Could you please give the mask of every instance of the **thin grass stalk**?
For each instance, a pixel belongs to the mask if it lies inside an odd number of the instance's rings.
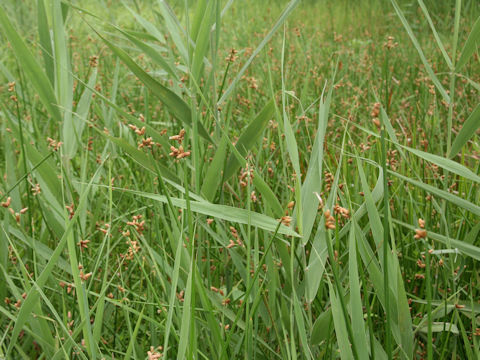
[[[340,275],[338,269],[338,265],[335,259],[330,233],[330,229],[326,237],[327,241],[328,254],[330,261],[330,265],[332,270],[334,282],[337,289],[338,295],[341,305],[345,320],[347,331],[349,336],[353,354],[355,359],[359,358],[355,343],[353,340],[353,332],[350,320],[348,322],[349,315],[345,301],[343,288],[340,282]]]
[[[393,360],[393,351],[391,337],[391,318],[390,309],[389,274],[388,266],[389,252],[389,205],[388,182],[388,176],[386,162],[386,154],[387,150],[386,147],[384,126],[382,126],[381,135],[382,158],[383,178],[384,195],[383,197],[384,201],[383,232],[384,237],[383,242],[383,269],[384,283],[385,313],[386,321],[385,328],[386,350],[388,358]]]
[[[428,326],[427,333],[427,352],[428,360],[433,360],[433,346],[432,323],[432,298],[431,275],[431,259],[430,250],[427,242],[425,243],[426,255],[426,273],[427,307]]]

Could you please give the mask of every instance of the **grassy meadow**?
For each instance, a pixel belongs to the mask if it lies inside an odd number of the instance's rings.
[[[480,349],[480,3],[475,0],[434,1],[430,0],[277,0],[170,0],[1,0],[0,11],[0,359],[480,359]]]

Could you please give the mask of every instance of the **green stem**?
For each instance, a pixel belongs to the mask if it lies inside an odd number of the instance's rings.
[[[351,323],[348,319],[348,313],[343,292],[343,289],[340,283],[340,276],[338,272],[337,265],[334,257],[334,253],[331,239],[330,234],[327,234],[327,246],[330,262],[331,268],[333,273],[333,277],[342,309],[344,316],[348,334],[351,340],[352,351],[355,359],[358,359],[358,353],[355,345],[352,327],[351,328]]]
[[[384,237],[383,242],[383,256],[384,262],[383,266],[385,307],[386,323],[386,329],[385,333],[386,341],[386,351],[389,359],[393,359],[392,354],[391,331],[391,317],[389,307],[390,307],[389,290],[389,273],[388,268],[389,246],[389,228],[388,224],[389,218],[389,205],[388,184],[386,162],[386,147],[383,127],[381,133],[382,155],[383,175],[384,197],[384,205],[383,228]]]
[[[433,347],[432,324],[432,315],[431,317],[432,308],[431,304],[432,298],[431,277],[430,274],[431,269],[430,268],[430,254],[428,246],[428,242],[426,248],[427,249],[426,254],[426,279],[427,301],[427,305],[428,327],[428,332],[427,337],[428,335],[427,346],[427,352],[428,360],[433,360]]]

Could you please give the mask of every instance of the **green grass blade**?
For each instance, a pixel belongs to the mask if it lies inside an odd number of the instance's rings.
[[[444,157],[429,153],[423,151],[400,145],[404,149],[419,157],[432,163],[448,171],[463,177],[474,182],[480,183],[480,176],[477,175],[472,171],[466,167],[456,162]],[[480,105],[478,108],[480,109]],[[480,110],[479,113],[480,116]]]
[[[159,10],[165,21],[166,27],[173,41],[184,61],[188,63],[188,55],[187,46],[182,39],[182,34],[184,31],[179,21],[172,10],[168,4],[165,0],[157,0],[159,5]]]
[[[215,20],[215,1],[209,1],[207,5],[206,9],[196,9],[201,11],[195,16],[197,17],[201,16],[202,20],[200,28],[198,34],[195,39],[195,46],[193,54],[191,73],[196,82],[199,84],[202,73],[201,71],[203,67],[205,57],[207,53],[209,45],[210,39],[210,32],[213,24]]]
[[[97,79],[97,67],[92,72],[88,81],[88,87],[85,88],[81,96],[77,106],[76,111],[73,115],[71,124],[72,128],[68,132],[69,140],[65,141],[64,148],[64,152],[70,159],[74,157],[77,151],[79,144],[81,144],[81,138],[85,125],[84,119],[87,118],[90,111],[90,106],[92,101],[92,97],[93,93],[90,89],[94,87]]]
[[[269,206],[275,216],[282,217],[284,210],[275,194],[262,177],[255,169],[254,174],[253,183],[255,187],[260,193],[265,204]]]
[[[477,49],[480,43],[480,17],[478,17],[468,37],[460,54],[459,60],[456,64],[455,69],[456,72],[459,72],[462,68],[466,64]]]
[[[122,2],[122,3],[127,10],[132,14],[140,25],[147,31],[149,35],[153,36],[156,40],[163,44],[165,43],[165,38],[163,33],[153,24],[140,15],[132,9],[123,1]]]
[[[340,356],[342,360],[347,360],[354,359],[352,352],[344,316],[335,291],[332,285],[329,282],[329,290],[332,313],[338,345],[340,352]]]
[[[37,0],[37,15],[39,38],[43,57],[45,66],[45,71],[50,82],[53,87],[55,79],[54,71],[53,52],[51,42],[50,31],[48,25],[47,15],[45,7],[45,0]]]
[[[453,65],[451,60],[438,34],[423,0],[418,0],[421,9],[424,14],[425,18],[426,18],[431,29],[437,44],[449,68],[452,69]]]
[[[307,302],[312,303],[317,295],[320,284],[322,280],[322,275],[325,270],[327,256],[326,233],[325,229],[321,224],[320,227],[317,231],[314,239],[312,243],[311,254],[308,260],[308,265],[305,269],[305,279],[306,287],[305,294]],[[324,221],[323,215],[320,221]]]
[[[450,103],[450,98],[446,91],[438,79],[429,63],[428,62],[418,41],[414,34],[412,29],[405,18],[402,11],[395,0],[391,0],[392,3],[398,16],[409,36],[416,49],[427,72],[432,81],[442,96],[444,100],[448,103]]]
[[[220,184],[222,180],[223,172],[228,145],[227,141],[229,141],[225,136],[221,141],[216,150],[213,159],[208,168],[202,185],[201,192],[208,201],[213,201],[215,195],[218,190]]]
[[[360,287],[358,270],[356,246],[355,226],[350,228],[349,245],[349,277],[350,299],[350,306],[351,318],[353,333],[353,337],[352,341],[355,342],[359,359],[369,359],[367,338],[365,330],[364,314],[362,307],[361,291]]]
[[[192,125],[191,110],[185,101],[176,94],[158,82],[136,64],[127,53],[97,33],[116,56],[118,56],[124,63],[145,85],[164,104],[175,117],[184,124],[191,127]],[[200,135],[207,140],[211,141],[210,136],[201,123],[198,123],[198,130]]]
[[[130,336],[130,341],[126,351],[124,359],[129,360],[131,357],[132,353],[134,349],[134,345],[137,339],[137,338],[143,318],[143,315],[145,307],[143,307],[139,317],[138,315],[138,317],[137,322],[131,337]]]
[[[275,110],[275,104],[272,98],[250,123],[242,133],[235,146],[238,151],[243,157],[247,155],[248,151],[253,147],[260,137],[266,125],[273,115]],[[225,180],[228,180],[240,168],[241,164],[236,158],[234,154],[231,154],[226,165],[224,176]]]
[[[5,34],[10,43],[18,61],[27,75],[29,81],[31,81],[43,104],[54,119],[60,124],[62,120],[58,107],[56,106],[57,100],[49,79],[25,44],[21,37],[20,37],[10,21],[8,16],[2,6],[0,6],[0,23],[3,28]]]
[[[478,104],[467,119],[463,125],[462,128],[456,137],[452,145],[450,152],[449,157],[452,158],[459,153],[462,148],[475,134],[478,128],[480,128],[480,104]]]
[[[278,220],[272,218],[266,215],[243,209],[225,205],[214,204],[204,201],[191,201],[191,211],[194,212],[218,218],[227,221],[248,225],[248,224],[274,233],[278,226]],[[167,203],[167,199],[165,196],[139,191],[115,188],[115,189],[130,193],[142,197],[147,198],[164,203]],[[278,233],[291,236],[298,237],[300,236],[290,228],[282,224],[278,227]],[[177,207],[184,209],[187,208],[185,199],[171,198],[172,204]]]
[[[158,65],[163,69],[174,79],[178,81],[179,79],[174,67],[157,51],[153,47],[142,41],[137,37],[139,36],[135,36],[130,32],[124,31],[117,27],[114,28],[120,32],[140,50],[148,56]]]
[[[383,234],[384,232],[382,222],[371,193],[368,183],[366,179],[365,172],[361,163],[359,159],[357,159],[357,165],[362,186],[362,189],[364,193],[365,201],[366,206],[372,232],[377,248],[381,247],[383,243]],[[380,252],[381,260],[382,258],[382,252]]]
[[[324,342],[329,338],[331,334],[330,332],[331,328],[332,316],[332,309],[330,308],[320,314],[313,325],[311,332],[310,341],[312,345],[319,345]]]
[[[190,324],[191,320],[191,306],[193,287],[192,280],[193,274],[194,258],[192,257],[186,285],[185,296],[183,304],[183,309],[180,328],[179,341],[177,352],[177,360],[181,360],[185,358],[185,354],[189,343],[190,326],[195,326]]]
[[[388,172],[398,178],[410,183],[413,185],[423,189],[428,192],[434,195],[444,199],[459,207],[463,208],[469,211],[478,216],[480,216],[480,206],[446,191],[437,188],[433,186],[420,181],[415,180],[407,177],[395,172],[390,171]]]
[[[289,15],[295,8],[298,4],[300,0],[291,0],[285,8],[277,21],[267,35],[263,39],[243,66],[239,71],[236,76],[232,82],[225,91],[220,98],[217,103],[219,105],[223,104],[227,99],[235,88],[245,72],[248,68],[254,59],[260,52],[263,48],[270,40],[278,29],[286,20]]]
[[[98,176],[101,168],[100,166],[83,193],[81,194],[77,211],[70,221],[69,221],[64,233],[47,264],[36,280],[36,282],[39,288],[43,288],[50,277],[59,259],[61,254],[67,243],[67,239],[72,231],[80,212],[78,210],[83,208],[86,204],[89,192],[93,183],[98,180]],[[33,286],[27,294],[25,301],[19,311],[15,325],[12,331],[12,339],[17,339],[20,332],[25,324],[29,319],[34,308],[39,304],[37,302],[40,295],[36,289]],[[15,345],[16,341],[11,341],[6,352],[8,358]]]
[[[303,217],[302,221],[303,229],[303,243],[306,243],[309,239],[317,216],[317,212],[319,201],[317,197],[314,193],[318,191],[322,186],[322,176],[325,136],[327,127],[329,110],[331,99],[332,89],[331,87],[325,100],[321,96],[318,114],[319,112],[318,128],[313,145],[308,168],[302,188],[302,211]]]
[[[457,250],[462,253],[462,254],[478,261],[480,261],[480,248],[469,243],[463,240],[455,239],[430,231],[428,231],[428,238],[439,242],[448,247],[446,249],[456,252]],[[394,219],[393,222],[411,230],[413,235],[417,227],[410,224]]]

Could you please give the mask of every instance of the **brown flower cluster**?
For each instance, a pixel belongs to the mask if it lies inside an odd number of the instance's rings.
[[[414,239],[418,240],[419,239],[425,239],[427,236],[427,232],[424,228],[425,226],[425,222],[422,218],[418,219],[418,224],[420,228],[415,230],[416,235],[415,233]]]
[[[98,66],[98,62],[99,56],[95,55],[91,56],[90,55],[89,62],[90,67],[95,68]]]
[[[170,148],[171,152],[170,151],[169,156],[173,157],[178,160],[182,159],[191,155],[191,151],[185,151],[184,147],[181,145],[184,139],[185,133],[185,129],[181,129],[179,133],[180,134],[174,135],[169,137],[169,140],[173,140],[178,142],[179,144],[178,148],[172,145]]]
[[[173,157],[179,160],[180,159],[182,159],[191,155],[191,151],[185,151],[182,145],[181,145],[177,148],[176,148],[173,146],[170,147],[171,153],[170,151],[169,156]]]
[[[225,60],[226,61],[230,63],[234,63],[237,59],[238,57],[235,55],[239,52],[236,49],[232,48],[229,53]]]
[[[138,128],[136,125],[130,124],[127,126],[137,134],[137,135],[142,136],[144,135],[146,130],[145,126],[141,127],[143,128]]]
[[[376,102],[375,104],[374,102],[373,108],[370,114],[372,118],[372,121],[377,128],[378,129],[380,129],[381,123],[378,117],[380,113],[381,105],[380,103]]]
[[[287,215],[283,216],[280,220],[285,226],[290,226],[292,219],[292,218],[293,217]]]
[[[133,260],[134,257],[136,253],[138,253],[141,249],[138,243],[138,241],[129,239],[126,242],[127,245],[129,245],[129,247],[127,251],[127,254],[123,256],[122,255],[120,256],[124,258],[127,260]]]
[[[335,223],[335,218],[331,215],[331,211],[328,209],[324,212],[325,218],[325,228],[328,230],[333,230],[336,228]]]
[[[163,354],[159,352],[163,350],[162,346],[155,348],[152,346],[151,346],[149,351],[147,351],[148,360],[156,360],[160,359],[163,355]]]
[[[239,246],[243,246],[244,245],[242,241],[239,236],[238,231],[232,226],[230,226],[230,231],[232,235],[235,239],[235,241],[231,239],[230,240],[229,245],[227,245],[227,248],[231,248],[237,245]]]
[[[246,187],[248,183],[252,183],[254,176],[254,170],[252,166],[251,166],[247,163],[244,169],[243,167],[239,176],[239,183],[242,187]]]
[[[325,183],[325,187],[326,191],[330,191],[333,183],[334,181],[334,175],[331,173],[327,171],[324,171]]]
[[[127,222],[127,225],[135,227],[135,230],[140,234],[138,235],[142,235],[145,229],[144,224],[145,226],[145,220],[141,220],[143,216],[140,213],[139,215],[135,215],[132,217],[132,221]]]
[[[342,207],[337,204],[334,207],[334,213],[338,215],[340,215],[346,219],[348,219],[350,216],[350,211],[347,209]]]
[[[390,50],[398,46],[398,44],[395,40],[393,36],[389,36],[388,35],[387,40],[384,44],[384,47]]]
[[[47,140],[49,144],[48,143],[48,147],[52,149],[54,151],[58,151],[58,150],[62,145],[63,143],[59,141],[53,139],[49,137],[48,136]]]
[[[138,149],[147,148],[151,149],[154,144],[152,137],[147,137],[149,138],[143,138],[139,144],[138,145]]]
[[[1,206],[5,208],[8,208],[9,212],[14,216],[17,223],[20,223],[21,215],[25,214],[28,210],[28,208],[23,208],[18,212],[15,211],[11,206],[11,197],[7,197],[6,201],[0,203]]]

